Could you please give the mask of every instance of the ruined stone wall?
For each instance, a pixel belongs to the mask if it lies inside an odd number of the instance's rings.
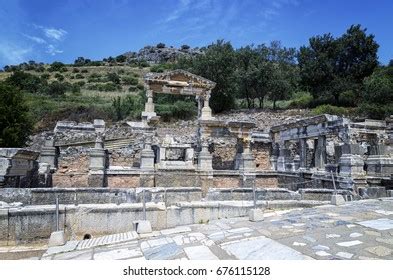
[[[140,165],[140,154],[141,150],[136,150],[128,149],[125,152],[123,148],[122,150],[116,150],[111,152],[109,156],[109,160],[110,166],[120,166],[135,167],[139,167]]]
[[[278,181],[277,176],[257,176],[255,182],[255,186],[259,188],[273,188],[278,187]]]
[[[108,188],[136,188],[140,186],[140,176],[138,175],[116,175],[112,176],[108,176],[107,180]]]
[[[240,186],[239,177],[240,176],[214,176],[213,181],[213,187],[216,188],[237,188]]]
[[[87,187],[89,186],[88,181],[88,173],[83,174],[79,173],[77,174],[69,173],[63,174],[55,173],[52,178],[53,182],[53,187],[59,187],[68,188],[66,187],[72,188],[76,187],[77,188]]]
[[[236,144],[227,145],[223,144],[214,144],[214,148],[212,152],[213,160],[213,169],[220,170],[227,170],[234,169],[234,162],[236,154],[236,150],[237,150]]]
[[[270,170],[271,168],[270,160],[271,152],[271,145],[269,142],[268,144],[262,143],[253,143],[251,147],[252,152],[255,159],[256,169],[259,170]]]

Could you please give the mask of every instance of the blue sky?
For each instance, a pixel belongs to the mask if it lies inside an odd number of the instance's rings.
[[[186,44],[193,46],[204,46],[219,39],[229,40],[236,47],[253,43],[256,44],[267,43],[273,40],[279,40],[287,47],[298,47],[306,44],[311,36],[330,32],[335,36],[342,35],[351,24],[360,24],[373,34],[380,45],[379,58],[384,65],[393,57],[393,0],[368,1],[364,0],[269,0],[143,0],[56,0],[0,0],[0,66],[31,60],[46,62],[59,61],[70,63],[79,56],[97,60],[110,56],[115,56],[130,50],[135,51],[146,45],[154,45],[160,42],[175,46]]]

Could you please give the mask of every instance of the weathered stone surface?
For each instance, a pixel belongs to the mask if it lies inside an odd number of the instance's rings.
[[[64,245],[66,243],[64,231],[56,231],[51,234],[48,244],[49,247],[60,246]]]
[[[264,220],[264,213],[262,209],[251,209],[249,213],[249,220],[255,222]]]

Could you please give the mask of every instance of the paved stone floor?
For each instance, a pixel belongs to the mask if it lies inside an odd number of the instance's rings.
[[[266,259],[271,260],[314,259],[393,259],[393,199],[387,199],[354,201],[341,206],[326,205],[310,208],[275,211],[266,211],[264,221],[258,222],[251,222],[246,218],[235,218],[212,221],[207,224],[198,224],[159,231],[139,236],[134,232],[104,237],[100,240],[70,241],[65,246],[50,248],[40,259],[184,259],[197,260],[230,259]]]

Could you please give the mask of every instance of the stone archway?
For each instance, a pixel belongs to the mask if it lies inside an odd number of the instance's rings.
[[[144,111],[142,113],[142,120],[147,123],[151,120],[157,117],[153,100],[153,93],[195,96],[198,104],[198,118],[201,120],[208,120],[212,119],[212,111],[209,105],[211,90],[215,87],[215,83],[202,77],[183,70],[175,70],[163,73],[148,73],[144,78],[147,100]]]

